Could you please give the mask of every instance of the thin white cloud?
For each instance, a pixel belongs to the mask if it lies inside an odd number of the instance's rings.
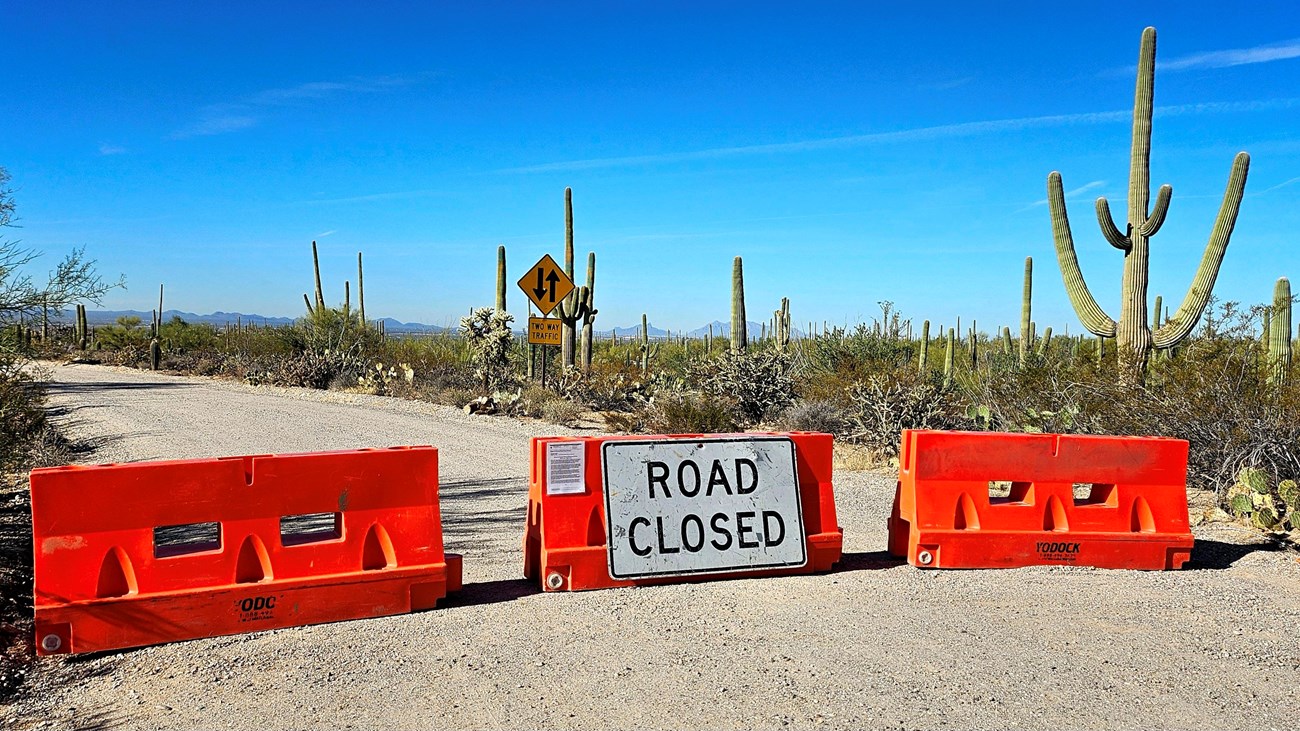
[[[350,79],[342,81],[326,81],[310,82],[291,87],[262,90],[234,102],[209,105],[199,110],[197,121],[172,133],[169,137],[176,139],[223,134],[253,127],[272,109],[315,101],[342,94],[376,93],[415,83],[430,76],[426,74],[409,77],[392,76]]]
[[[335,198],[319,198],[298,202],[302,204],[323,204],[364,202],[436,196],[444,193],[444,191],[435,189],[419,189],[415,190],[399,191],[367,194]]]
[[[1163,62],[1157,62],[1156,68],[1160,71],[1174,71],[1221,68],[1243,65],[1264,63],[1300,57],[1300,38],[1248,48],[1197,53]]]
[[[257,124],[257,119],[248,115],[214,113],[215,110],[207,110],[195,124],[177,131],[170,136],[174,139],[181,139],[198,136],[207,136],[223,134],[249,128]]]
[[[1068,201],[1075,199],[1087,192],[1106,185],[1108,181],[1100,180],[1096,180],[1087,183],[1079,187],[1064,192],[1064,199]],[[1048,205],[1048,200],[1045,198],[1034,202],[1021,211],[1037,207]]]
[[[101,143],[98,148],[99,154],[103,156],[110,156],[123,154],[127,152],[126,148],[122,146],[105,143]]]
[[[714,148],[701,150],[603,158],[595,158],[549,163],[497,170],[502,173],[536,173],[568,171],[717,159],[757,154],[790,153],[849,148],[885,143],[903,143],[975,136],[1032,129],[1131,121],[1132,110],[1113,111],[1066,114],[960,123],[874,133],[780,143]],[[1155,117],[1169,117],[1213,113],[1246,112],[1300,107],[1300,97],[1238,102],[1216,102],[1156,107],[1154,111]]]
[[[1295,177],[1258,192],[1257,195],[1260,195],[1274,191],[1300,182],[1300,177]]]
[[[317,239],[321,239],[337,233],[337,230],[329,230],[318,234],[314,237]]]

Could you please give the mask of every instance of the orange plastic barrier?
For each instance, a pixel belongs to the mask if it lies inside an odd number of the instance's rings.
[[[544,591],[569,591],[721,578],[804,574],[828,570],[841,558],[843,534],[837,523],[832,482],[832,438],[830,434],[810,433],[771,434],[619,436],[534,438],[531,443],[531,470],[528,514],[523,544],[525,557],[524,576],[539,583]],[[805,539],[800,551],[806,563],[756,569],[700,570],[688,576],[615,578],[614,552],[610,544],[602,456],[605,445],[620,442],[688,442],[696,444],[718,441],[742,441],[756,438],[787,439],[793,443],[798,507]],[[548,492],[547,456],[549,444],[580,443],[585,463],[581,476],[574,475],[575,488],[561,495]],[[738,544],[745,538],[758,539],[740,531],[744,518],[739,515],[735,525],[721,521],[709,527],[707,518],[700,525],[701,531],[719,527],[732,532],[711,534],[718,546],[729,544],[733,534]],[[707,464],[691,478],[702,495],[700,475],[704,481],[730,479],[731,464],[727,464],[728,477],[710,476]],[[641,533],[630,540],[645,543],[648,552],[654,530],[648,518]],[[692,530],[688,519],[669,542],[686,540],[688,551]],[[627,526],[615,526],[616,540],[628,542]],[[770,526],[754,517],[760,532]],[[659,547],[665,548],[661,533]]]
[[[899,482],[889,525],[889,553],[905,557],[912,566],[931,568],[993,568],[1059,564],[1148,570],[1179,569],[1189,558],[1193,546],[1186,496],[1188,442],[1170,438],[956,432],[905,430],[902,435]]]
[[[444,553],[439,509],[437,449],[425,446],[382,449],[38,469],[30,477],[35,551],[35,620],[38,654],[82,653],[341,620],[389,615],[430,608],[461,583],[461,557]]]

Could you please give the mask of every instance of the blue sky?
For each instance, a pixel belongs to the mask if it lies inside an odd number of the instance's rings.
[[[631,325],[645,312],[656,327],[691,328],[728,316],[731,259],[744,256],[750,320],[762,320],[788,295],[794,323],[868,321],[888,299],[918,321],[978,320],[981,330],[1018,323],[1023,257],[1035,257],[1035,321],[1079,333],[1054,258],[1044,190],[1049,171],[1062,171],[1082,268],[1103,308],[1117,318],[1122,255],[1102,240],[1091,209],[1098,194],[1125,208],[1135,65],[1141,28],[1154,24],[1159,34],[1151,182],[1175,188],[1168,221],[1152,243],[1152,292],[1176,306],[1200,261],[1237,150],[1253,155],[1246,197],[1216,291],[1224,299],[1262,303],[1278,276],[1300,276],[1300,10],[1292,3],[1253,3],[1228,13],[1217,3],[999,3],[813,3],[213,3],[11,3],[3,23],[7,88],[0,117],[0,164],[14,176],[23,243],[45,252],[48,267],[71,246],[85,245],[106,274],[125,273],[130,289],[109,295],[105,307],[148,309],[165,282],[169,308],[299,315],[311,281],[310,241],[319,241],[328,300],[340,302],[359,250],[366,253],[367,314],[442,324],[493,301],[496,246],[508,247],[511,312],[525,316],[524,297],[512,284],[541,254],[563,255],[563,187],[573,187],[580,279],[586,252],[597,252],[598,328]]]

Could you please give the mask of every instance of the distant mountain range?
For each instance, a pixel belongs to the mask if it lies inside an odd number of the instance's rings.
[[[295,318],[283,317],[269,317],[258,314],[220,311],[208,314],[199,314],[171,309],[164,312],[164,322],[179,317],[187,323],[212,325],[219,327],[238,324],[264,326],[281,326],[293,324]],[[87,320],[92,325],[107,325],[115,323],[120,317],[136,317],[146,324],[152,319],[152,311],[122,310],[87,310]],[[447,332],[451,328],[412,322],[402,322],[393,318],[383,318],[385,331],[391,333],[436,333]],[[686,332],[687,337],[701,339],[708,335],[711,325],[714,337],[730,338],[730,322],[716,321]],[[636,337],[640,335],[640,324],[597,331],[598,336],[608,337],[613,334],[621,338]],[[656,327],[651,322],[648,327],[650,339],[663,339],[670,336],[669,330]],[[747,323],[750,337],[757,337],[765,326],[751,321]],[[791,337],[802,338],[804,333],[795,328]],[[683,334],[681,330],[672,330],[671,337],[677,337]]]
[[[209,314],[199,314],[176,310],[165,310],[163,320],[167,322],[178,316],[187,323],[223,326],[236,324],[266,326],[281,326],[294,324],[294,318],[282,317],[268,317],[262,315],[220,311]],[[112,324],[122,317],[138,317],[146,324],[152,319],[152,311],[120,310],[112,310],[98,311],[88,310],[86,314],[87,320],[91,325],[103,325]],[[396,333],[425,332],[434,333],[444,331],[448,328],[420,323],[405,323],[393,318],[382,318],[386,331]]]

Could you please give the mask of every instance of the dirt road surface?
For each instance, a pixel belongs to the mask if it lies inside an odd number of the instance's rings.
[[[784,728],[1193,728],[1292,729],[1300,706],[1300,564],[1295,553],[1251,542],[1251,533],[1228,526],[1198,528],[1193,562],[1186,571],[1153,573],[1066,568],[933,572],[902,565],[883,554],[893,479],[885,474],[838,472],[835,487],[847,555],[834,574],[544,595],[520,580],[528,436],[565,431],[539,422],[468,416],[446,407],[346,394],[264,388],[75,364],[54,369],[53,403],[78,436],[98,443],[93,463],[432,443],[441,449],[442,504],[449,550],[465,554],[465,588],[435,611],[205,640],[49,662],[17,703],[0,710],[0,724],[10,728]]]

